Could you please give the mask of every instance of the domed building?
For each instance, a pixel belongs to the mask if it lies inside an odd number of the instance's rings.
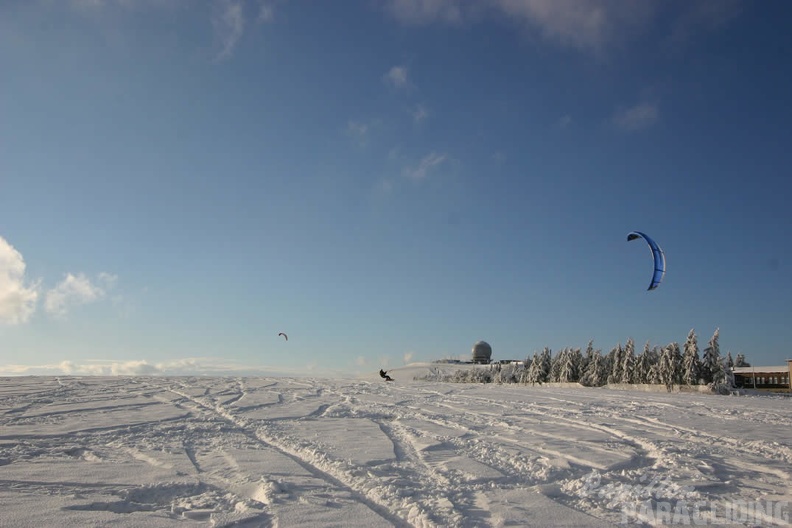
[[[492,354],[492,348],[487,342],[483,341],[479,341],[474,344],[472,351],[472,359],[473,363],[480,364],[488,364],[491,362]]]

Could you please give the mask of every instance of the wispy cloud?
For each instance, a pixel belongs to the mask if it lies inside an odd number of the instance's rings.
[[[27,322],[34,312],[39,293],[39,283],[28,284],[25,277],[26,265],[22,255],[8,242],[0,236],[0,323],[15,325]]]
[[[414,108],[412,112],[413,121],[416,123],[420,123],[424,121],[428,117],[429,113],[426,107],[422,104],[417,104]]]
[[[650,2],[625,2],[617,0],[485,0],[479,2],[465,2],[461,0],[389,0],[386,4],[386,10],[399,21],[408,24],[428,24],[434,22],[448,23],[456,25],[481,19],[486,12],[505,17],[539,33],[543,37],[571,47],[598,52],[615,36],[621,35],[632,27],[641,25],[649,19],[654,9]]]
[[[259,5],[259,10],[257,18],[257,22],[262,23],[268,23],[273,21],[275,14],[274,7],[273,3],[265,1],[261,1]]]
[[[350,134],[358,137],[367,135],[369,130],[369,125],[366,123],[358,121],[350,120],[347,126],[347,130]]]
[[[440,165],[447,160],[447,155],[434,152],[431,152],[422,158],[418,164],[404,169],[403,174],[407,177],[414,180],[421,180],[427,177],[428,173]]]
[[[567,128],[572,122],[572,118],[568,115],[564,115],[557,120],[555,124],[556,128],[563,129]]]
[[[659,119],[659,110],[657,105],[652,103],[642,102],[630,107],[618,109],[611,118],[611,122],[620,129],[628,131],[635,131],[647,128],[653,125]]]
[[[393,182],[389,179],[383,178],[378,181],[375,187],[376,193],[382,195],[386,195],[390,194],[393,190],[394,186],[393,187]]]
[[[108,289],[112,288],[118,280],[116,276],[105,273],[100,274],[97,281],[93,282],[82,273],[75,275],[67,273],[65,277],[57,286],[46,293],[44,306],[47,313],[56,317],[64,318],[70,309],[74,307],[98,301],[104,298]]]
[[[438,21],[446,23],[457,24],[461,23],[466,18],[463,12],[461,0],[388,0],[385,5],[387,10],[397,19],[408,24],[426,24]]]
[[[496,0],[494,5],[509,17],[525,23],[528,27],[536,30],[546,39],[568,47],[597,54],[601,53],[614,39],[627,37],[644,26],[651,18],[654,8],[651,2],[625,2],[617,0],[587,0],[583,2],[576,0]]]
[[[231,57],[238,42],[244,33],[245,21],[243,10],[243,4],[238,0],[221,0],[216,4],[212,24],[214,29],[215,37],[218,41],[220,49],[215,58],[218,61]]]
[[[403,359],[404,363],[406,364],[410,363],[413,359],[415,354],[413,351],[409,351],[404,354]]]
[[[212,60],[219,62],[231,58],[245,33],[249,20],[256,24],[269,23],[274,20],[276,5],[284,0],[213,0],[204,2],[211,8],[211,23],[216,49]],[[69,0],[69,5],[76,10],[85,13],[94,13],[104,9],[119,8],[127,10],[150,11],[177,8],[185,10],[195,8],[196,1],[188,0]],[[38,0],[42,2],[51,0]]]
[[[686,44],[696,36],[706,32],[719,30],[727,26],[730,22],[741,14],[744,2],[740,0],[721,0],[717,1],[702,1],[686,3],[687,9],[681,13],[674,23],[669,40],[672,46],[678,47]]]
[[[741,12],[741,0],[724,0],[681,2],[669,7],[660,2],[609,0],[485,0],[470,2],[463,0],[386,0],[384,4],[387,12],[403,24],[422,25],[441,23],[459,26],[481,20],[488,14],[514,21],[525,30],[555,44],[600,56],[612,45],[626,42],[645,31],[653,21],[658,19],[662,8],[664,18],[670,20],[672,39],[685,40],[701,29],[710,30],[722,27]]]
[[[380,122],[376,120],[365,121],[359,120],[348,120],[346,128],[346,134],[354,140],[358,145],[363,146],[367,145],[373,130],[377,125]]]
[[[405,88],[409,86],[408,79],[408,70],[406,66],[393,66],[388,72],[383,75],[383,81],[396,88]]]

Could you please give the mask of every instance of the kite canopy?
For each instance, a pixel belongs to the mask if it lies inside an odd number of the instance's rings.
[[[649,245],[654,261],[654,271],[650,285],[648,290],[652,290],[658,287],[664,277],[666,266],[664,253],[656,243],[647,235],[641,232],[633,231],[627,235],[627,241],[631,241],[642,237]]]
[[[284,337],[286,341],[288,341],[288,337],[284,332],[283,334],[282,332],[278,334],[278,336],[282,336]]]

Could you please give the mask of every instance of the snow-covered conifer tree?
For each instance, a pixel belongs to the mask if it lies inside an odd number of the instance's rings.
[[[697,337],[693,328],[691,329],[684,346],[683,362],[682,366],[683,374],[683,383],[690,385],[694,385],[698,383],[700,372],[700,366],[699,351],[697,343]]]
[[[738,353],[736,357],[736,358],[734,366],[737,367],[747,367],[751,366],[746,360],[744,354]]]
[[[678,343],[674,342],[665,347],[661,356],[659,366],[659,375],[661,383],[665,385],[670,390],[674,384],[680,384],[682,380],[682,370],[681,366],[682,360],[681,352]]]
[[[617,347],[614,347],[608,355],[609,359],[608,363],[609,363],[610,370],[607,383],[612,384],[620,383],[621,379],[621,371],[623,360],[624,351],[620,342]]]
[[[520,383],[528,383],[528,374],[533,363],[535,357],[537,356],[535,352],[533,357],[528,355],[524,361],[524,367],[521,372],[520,379],[519,378]]]
[[[557,382],[561,381],[561,374],[562,366],[565,361],[568,350],[564,348],[555,355],[552,359],[550,372],[549,379],[550,382]]]
[[[629,383],[634,383],[635,373],[635,363],[634,342],[632,338],[628,338],[623,353],[620,383],[631,384]]]
[[[576,377],[573,381],[579,381],[580,376],[582,375],[584,358],[580,348],[574,348],[571,352],[572,360],[575,367]]]
[[[511,363],[504,365],[500,368],[494,373],[493,380],[496,383],[502,384],[509,383],[513,383],[517,381],[517,369],[515,364]]]
[[[570,350],[565,350],[561,362],[562,363],[558,381],[563,382],[575,382],[579,380],[578,368],[574,351]]]
[[[650,383],[650,370],[653,364],[649,341],[646,341],[645,345],[642,353],[638,356],[635,367],[635,383],[644,384]]]
[[[716,329],[713,335],[704,351],[702,362],[702,378],[705,384],[712,384],[718,377],[722,375],[722,370],[719,346],[719,329]]]
[[[545,347],[542,352],[540,358],[540,365],[539,382],[543,383],[549,381],[550,372],[552,364],[552,355],[550,347]]]
[[[659,360],[655,363],[653,363],[649,370],[648,381],[649,384],[662,384],[662,378],[660,370],[660,362]]]
[[[660,361],[665,349],[665,347],[657,345],[652,348],[651,354],[652,362],[652,367],[650,370],[650,375],[649,384],[662,384],[660,373]]]
[[[538,353],[535,352],[531,363],[526,372],[524,382],[533,384],[537,383],[541,383],[541,359]]]
[[[582,377],[587,370],[589,364],[593,358],[594,352],[593,344],[593,340],[590,340],[587,345],[585,352],[583,352],[579,367],[579,371]]]
[[[735,386],[735,382],[733,368],[732,366],[729,366],[729,360],[732,358],[728,357],[722,361],[722,373],[723,371],[722,379],[723,377],[722,383],[726,385],[727,388],[732,388]]]
[[[672,350],[674,359],[674,363],[675,369],[673,377],[674,383],[679,385],[683,383],[682,357],[682,353],[679,344],[676,342],[672,342]]]
[[[581,379],[581,383],[587,386],[596,387],[604,385],[606,381],[606,378],[604,364],[604,360],[599,349],[592,352],[592,358],[588,363],[586,370]]]

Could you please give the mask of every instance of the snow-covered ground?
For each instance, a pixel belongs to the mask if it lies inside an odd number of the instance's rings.
[[[34,377],[0,378],[0,526],[246,526],[312,527],[317,526],[586,526],[685,524],[764,526],[788,524],[792,494],[792,398],[618,391],[601,388],[455,384],[412,380],[425,366],[390,370],[396,381],[384,383],[377,374],[358,379],[274,378]]]

